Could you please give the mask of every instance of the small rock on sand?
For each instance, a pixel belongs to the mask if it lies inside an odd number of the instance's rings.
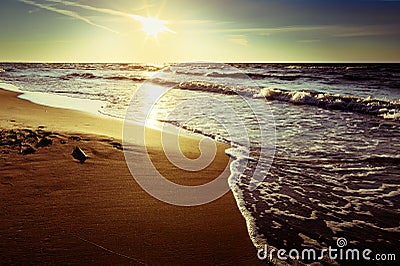
[[[45,147],[51,145],[52,145],[53,141],[51,139],[44,137],[35,145],[36,148],[41,147]]]
[[[36,152],[36,148],[35,150],[32,146],[28,146],[24,148],[23,147],[21,153],[24,155],[32,154]]]
[[[77,146],[76,147],[72,153],[71,155],[72,155],[74,159],[79,160],[82,165],[89,157],[85,154],[86,153]]]

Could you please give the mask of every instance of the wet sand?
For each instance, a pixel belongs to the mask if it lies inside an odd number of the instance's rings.
[[[7,264],[105,264],[161,265],[238,264],[254,265],[259,264],[255,249],[248,236],[244,219],[240,213],[231,191],[212,203],[195,207],[179,207],[162,202],[147,194],[136,182],[127,168],[121,145],[122,121],[74,111],[41,106],[16,98],[16,93],[0,90],[0,126],[2,130],[0,150],[0,262]],[[224,154],[225,145],[218,144],[217,156],[210,166],[198,172],[189,172],[173,168],[161,150],[158,131],[149,129],[146,133],[149,152],[159,171],[166,175],[171,181],[188,185],[197,185],[214,179],[229,164],[229,158]],[[190,137],[180,137],[180,147],[188,157],[195,158],[199,155],[198,139]],[[70,156],[75,146],[81,147],[90,157],[83,165]],[[22,155],[29,145],[36,150],[33,154]],[[44,138],[51,141],[37,147],[37,143]],[[134,162],[140,171],[140,161]]]

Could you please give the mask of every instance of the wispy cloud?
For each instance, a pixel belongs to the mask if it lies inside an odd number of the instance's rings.
[[[244,46],[247,46],[248,44],[248,40],[246,36],[244,35],[229,35],[229,36],[228,40],[233,43]]]
[[[171,23],[177,24],[190,25],[188,26],[195,25],[205,25],[209,26],[224,25],[232,24],[235,22],[230,21],[212,20],[208,19],[202,20],[204,19],[184,19],[182,20],[171,20]]]
[[[396,25],[369,25],[371,26],[355,27],[344,27],[337,29],[336,33],[333,35],[336,37],[368,37],[375,36],[392,35],[396,35],[400,34],[400,28]]]
[[[75,19],[80,20],[90,25],[109,31],[114,33],[118,33],[118,32],[112,29],[102,25],[95,23],[89,19],[73,11],[57,8],[53,6],[39,3],[29,0],[19,0],[20,2],[33,6],[46,10],[61,14]]]
[[[45,0],[45,1],[54,3],[63,4],[61,5],[76,7],[88,10],[93,11],[100,13],[118,16],[122,16],[126,17],[130,15],[127,13],[115,10],[103,8],[94,7],[94,6],[85,5],[75,2],[60,0]],[[144,8],[141,8],[137,10],[140,10]]]
[[[247,28],[221,28],[200,30],[209,33],[224,33],[239,36],[248,35],[250,34],[262,36],[269,36],[274,34],[291,33],[301,32],[305,34],[310,33],[312,37],[309,39],[300,40],[299,42],[319,42],[324,37],[348,38],[355,37],[368,37],[379,36],[400,35],[400,28],[396,25],[379,25],[357,26],[326,25],[322,25],[320,26],[316,25],[314,26],[296,26],[265,28],[261,27]]]
[[[311,39],[309,40],[300,40],[296,42],[303,43],[317,43],[321,41],[318,39]]]
[[[265,28],[261,27],[249,28],[236,28],[214,29],[209,29],[205,30],[208,32],[219,33],[252,33],[260,35],[269,35],[273,33],[290,32],[309,31],[313,31],[326,29],[326,27],[324,26],[293,26],[291,27],[285,27]]]

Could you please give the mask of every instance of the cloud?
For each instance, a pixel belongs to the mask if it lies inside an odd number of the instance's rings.
[[[19,0],[20,2],[33,6],[46,10],[61,14],[75,19],[80,20],[90,25],[109,31],[114,33],[118,33],[118,32],[112,29],[102,25],[93,22],[89,19],[80,15],[77,13],[73,11],[57,8],[53,6],[46,5],[29,0]]]
[[[76,2],[67,1],[61,0],[45,0],[45,1],[54,3],[63,4],[61,5],[76,7],[84,9],[101,13],[106,14],[118,16],[129,16],[129,14],[119,11],[110,9],[102,8],[95,7],[86,5],[80,4]]]
[[[296,42],[303,43],[317,43],[321,41],[317,39],[311,39],[309,40],[300,40]]]
[[[246,36],[244,35],[229,35],[229,39],[228,40],[233,43],[244,46],[247,46],[248,45],[248,41]]]
[[[336,34],[335,32],[334,37],[368,37],[375,36],[392,35],[396,35],[400,34],[400,30],[398,26],[399,25],[369,25],[371,26],[353,27],[344,27],[337,29]]]
[[[248,28],[230,28],[210,29],[202,30],[209,33],[226,33],[238,36],[242,36],[250,34],[262,36],[269,36],[275,34],[296,33],[309,34],[309,39],[300,40],[300,42],[318,42],[324,37],[348,38],[355,37],[389,36],[392,35],[397,37],[400,33],[400,28],[396,25],[379,25],[357,26],[326,25],[316,25],[314,26],[292,26],[284,27],[264,28],[260,27]]]
[[[233,22],[231,21],[212,20],[209,19],[185,19],[181,20],[175,20],[177,21],[171,20],[171,23],[177,24],[190,25],[200,25],[211,26],[222,25],[233,24]]]
[[[253,33],[259,35],[269,35],[273,33],[291,32],[308,31],[324,30],[327,27],[323,26],[294,26],[290,27],[285,27],[265,28],[261,27],[253,28],[243,28],[213,29],[209,29],[205,30],[208,32],[219,33]]]
[[[81,8],[82,9],[95,12],[114,16],[134,18],[136,21],[138,17],[144,18],[140,16],[111,9],[103,8],[81,4],[79,3],[66,0],[43,0],[49,3],[59,4],[64,6]],[[51,11],[71,17],[85,22],[89,24],[112,32],[119,33],[109,28],[99,24],[95,23],[88,18],[81,15],[76,12],[68,10],[57,8],[56,7],[35,2],[31,0],[18,0],[21,2],[43,9]],[[142,10],[152,6],[150,5],[145,5],[139,8],[133,10],[135,11]],[[165,29],[169,31],[174,32],[168,28]]]

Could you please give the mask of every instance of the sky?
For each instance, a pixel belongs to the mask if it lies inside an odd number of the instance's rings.
[[[135,62],[156,63],[201,61],[224,62],[400,62],[400,0],[243,0],[53,0],[0,0],[0,62]]]

